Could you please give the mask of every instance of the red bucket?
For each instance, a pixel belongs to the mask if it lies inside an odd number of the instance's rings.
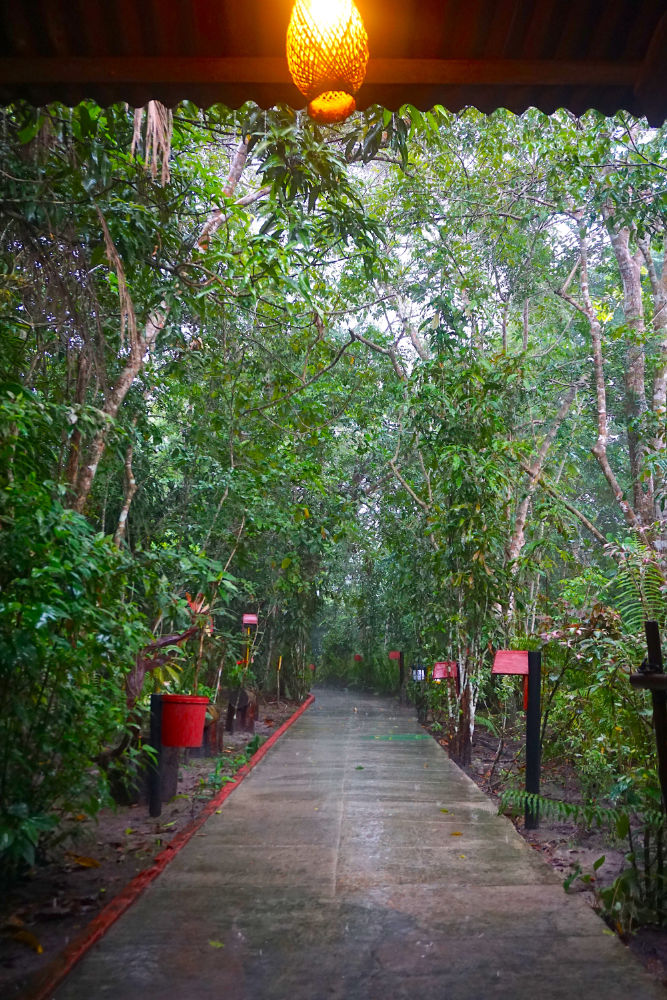
[[[208,697],[203,696],[166,694],[162,696],[162,742],[163,746],[196,748],[202,745],[207,706],[209,702]]]

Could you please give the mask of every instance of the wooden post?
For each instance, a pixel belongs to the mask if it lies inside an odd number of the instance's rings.
[[[282,662],[282,653],[279,657],[277,672],[277,704],[280,705],[280,674]]]
[[[541,713],[541,651],[528,651],[528,702],[526,716],[526,756],[525,789],[527,793],[539,795],[540,787],[541,750],[540,745]],[[536,805],[533,809],[526,803],[525,812],[525,828],[529,830],[539,828],[539,810]]]
[[[153,694],[150,700],[150,742],[155,751],[155,758],[150,768],[149,775],[149,816],[154,817],[159,817],[162,811],[161,786],[161,741],[162,705],[161,695]]]

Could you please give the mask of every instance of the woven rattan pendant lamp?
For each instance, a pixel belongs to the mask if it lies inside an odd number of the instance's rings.
[[[356,108],[354,96],[364,80],[368,58],[368,38],[363,22],[353,0],[295,0],[287,33],[287,55],[289,69],[294,83],[309,101],[308,112],[314,119],[324,122],[337,122],[345,120]]]

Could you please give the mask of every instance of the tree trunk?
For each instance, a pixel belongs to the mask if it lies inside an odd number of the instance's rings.
[[[645,471],[646,446],[644,442],[641,424],[648,410],[645,385],[645,329],[640,267],[641,253],[632,254],[630,247],[630,230],[626,227],[615,229],[609,213],[605,213],[609,235],[616,258],[622,283],[624,298],[624,313],[629,332],[629,342],[626,354],[625,387],[625,412],[634,508],[646,530],[654,521],[654,493],[652,477],[644,475]]]
[[[104,417],[104,424],[94,437],[88,449],[84,465],[79,470],[72,507],[79,513],[83,512],[95,478],[99,464],[105,449],[108,432],[132,384],[144,365],[145,359],[154,344],[159,333],[164,327],[170,311],[164,300],[149,316],[141,334],[137,329],[133,304],[127,290],[122,262],[113,243],[104,217],[98,208],[98,213],[104,235],[108,259],[117,276],[121,309],[121,329],[128,331],[130,343],[130,356],[114,386],[108,394],[102,410]],[[231,166],[224,192],[228,196],[232,195],[239,181],[247,159],[248,145],[244,138],[238,147]],[[200,245],[204,236],[206,245],[211,236],[226,218],[222,209],[217,209],[209,218],[200,236]]]
[[[472,756],[471,696],[470,683],[466,679],[460,698],[459,705],[457,730],[451,737],[449,745],[449,756],[460,766],[470,764]]]
[[[529,481],[526,495],[519,506],[515,520],[515,527],[508,548],[508,561],[511,566],[516,563],[525,543],[525,530],[529,509],[547,458],[548,453],[560,427],[569,413],[578,391],[589,379],[588,372],[570,387],[563,400],[557,414],[544,439],[537,455],[530,467],[529,476]]]
[[[580,254],[579,258],[580,284],[582,301],[578,302],[566,289],[574,276],[576,268],[572,270],[565,285],[556,293],[585,316],[588,322],[591,336],[596,390],[597,430],[597,440],[591,449],[608,483],[629,527],[642,531],[643,526],[633,507],[627,500],[608,459],[607,446],[609,438],[606,387],[602,346],[602,328],[590,292],[588,269],[588,234],[584,225],[580,222],[579,235]]]
[[[70,439],[70,446],[65,475],[66,481],[70,490],[74,490],[79,474],[80,453],[82,436],[79,427],[75,426]],[[81,406],[85,403],[86,395],[90,380],[91,362],[88,350],[85,345],[78,356],[78,364],[77,381],[75,395],[75,403]]]
[[[667,228],[663,236],[663,256],[661,272],[658,273],[651,251],[649,237],[639,242],[649,276],[653,299],[653,329],[658,343],[659,353],[659,361],[654,378],[651,404],[655,425],[657,429],[652,441],[652,447],[656,453],[666,449],[665,424],[667,417]],[[659,497],[665,493],[665,479],[663,475],[659,482],[655,484],[656,503],[655,510],[655,519],[664,524],[664,515],[659,504]]]
[[[133,451],[133,441],[130,440],[127,447],[125,461],[125,491],[124,500],[119,517],[117,527],[114,536],[114,543],[119,547],[126,532],[128,514],[132,501],[137,490],[137,486],[132,467]],[[132,420],[132,429],[136,428],[137,416]]]
[[[108,396],[103,409],[104,423],[93,439],[87,453],[85,463],[80,470],[77,481],[75,498],[72,507],[79,513],[83,512],[102,456],[105,448],[107,435],[114,419],[132,384],[142,368],[147,354],[153,345],[166,320],[168,313],[167,306],[163,303],[149,318],[142,334],[138,336],[132,346],[129,360]]]

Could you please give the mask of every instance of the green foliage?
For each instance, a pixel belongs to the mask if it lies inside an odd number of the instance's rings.
[[[92,764],[108,743],[117,742],[128,725],[124,681],[138,649],[147,641],[148,633],[143,615],[127,595],[133,569],[131,560],[104,537],[95,533],[81,516],[67,510],[42,487],[15,480],[5,494],[2,515],[5,529],[0,533],[0,558],[3,567],[0,584],[0,764],[0,870],[9,875],[21,861],[31,864],[39,835],[54,827],[56,819],[80,810],[93,814],[106,800],[106,776]]]
[[[211,694],[245,682],[273,690],[281,656],[281,691],[301,700],[315,678],[388,692],[397,691],[398,671],[387,650],[403,649],[406,663],[456,660],[463,692],[429,686],[422,705],[462,751],[480,707],[479,724],[502,738],[516,709],[516,685],[490,683],[493,650],[544,645],[544,751],[575,762],[586,799],[600,801],[654,752],[648,698],[629,689],[627,674],[643,658],[642,620],[648,615],[665,625],[665,566],[661,548],[665,467],[660,410],[651,413],[649,380],[661,372],[661,328],[649,268],[663,266],[665,132],[624,117],[525,114],[371,109],[327,130],[288,108],[175,108],[169,185],[145,171],[146,137],[132,156],[133,112],[86,102],[77,108],[5,108],[0,135],[2,163],[0,309],[5,335],[0,346],[0,641],[8,710],[0,709],[0,749],[5,855],[11,867],[29,861],[54,818],[102,801],[105,780],[96,763],[127,743],[135,754],[147,687],[200,685]],[[643,534],[635,532],[593,450],[600,426],[589,317],[577,306],[584,292],[578,250],[581,227],[588,229],[588,289],[602,337],[609,461],[627,503],[647,502]],[[184,630],[195,620],[200,632],[148,675],[132,719],[127,714],[126,679],[149,640]],[[647,266],[641,282],[645,331],[625,313],[627,297],[610,237],[614,223],[626,225],[632,253]],[[141,332],[157,313],[161,327],[117,409],[109,406],[127,373],[132,323]],[[261,618],[248,663],[239,618],[250,608]],[[101,440],[93,483],[80,504],[76,478]],[[645,365],[644,398],[625,389],[632,357]],[[193,616],[186,592],[211,605]],[[560,424],[553,422],[573,386],[577,389]],[[654,835],[647,806],[637,812]],[[212,218],[221,225],[202,239]]]
[[[662,630],[667,620],[667,603],[665,596],[667,585],[663,567],[646,545],[639,544],[636,539],[629,538],[619,543],[608,544],[608,551],[618,564],[618,570],[613,580],[613,587],[616,603],[625,628],[629,633],[642,634],[644,621],[649,620],[657,621]]]

